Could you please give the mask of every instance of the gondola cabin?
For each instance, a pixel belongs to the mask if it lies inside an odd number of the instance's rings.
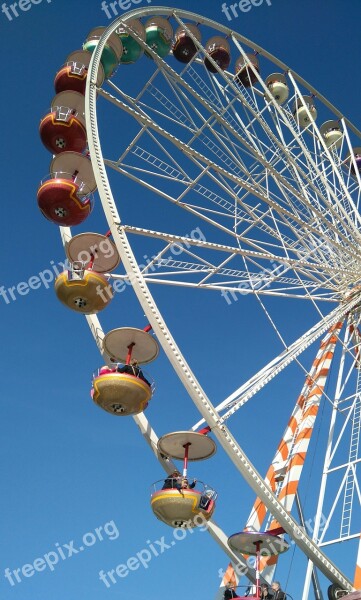
[[[260,72],[259,61],[257,57],[253,54],[248,53],[245,58],[242,54],[236,61],[235,66],[235,80],[238,84],[242,84],[246,88],[250,87],[257,82],[257,77],[254,71],[258,73]]]
[[[323,124],[320,128],[320,132],[326,144],[327,148],[336,149],[340,147],[342,142],[343,136],[343,132],[340,125],[338,121],[332,120],[333,121],[328,121]]]
[[[153,17],[148,20],[145,25],[146,39],[147,44],[159,57],[163,58],[170,53],[173,34],[173,29],[169,21],[162,17]],[[152,59],[151,53],[145,52],[146,56]]]
[[[151,498],[151,507],[156,517],[168,525],[175,528],[186,527],[193,528],[202,525],[206,521],[210,519],[215,509],[215,492],[209,488],[201,490],[197,489],[180,489],[170,488],[168,489],[161,489],[152,493]]]
[[[84,95],[85,94],[86,80],[88,69],[88,65],[84,61],[68,60],[66,62],[56,74],[54,82],[54,86],[56,93],[60,93],[62,91],[70,90],[75,91]],[[89,53],[83,53],[89,56]]]
[[[310,96],[303,96],[302,99],[298,98],[294,105],[293,110],[293,114],[300,128],[301,129],[306,128],[311,123],[316,120],[317,116],[317,112],[313,98]]]
[[[189,63],[193,59],[197,52],[197,47],[195,42],[191,36],[193,36],[199,43],[201,40],[201,35],[198,27],[193,24],[186,24],[185,26],[181,26],[176,30],[175,34],[175,38],[172,50],[173,52],[173,56],[178,60],[183,63]]]
[[[329,585],[327,592],[329,600],[339,600],[342,598],[345,600],[361,600],[361,590],[355,590],[351,592],[345,589],[342,589],[339,584],[334,584]]]
[[[44,216],[49,220],[59,225],[66,226],[74,226],[83,222],[93,209],[93,193],[96,189],[96,183],[90,159],[86,156],[79,153],[65,151],[56,155],[51,162],[49,176],[42,181],[37,194],[38,206]]]
[[[131,64],[137,61],[142,55],[144,51],[142,47],[132,35],[130,31],[134,31],[139,38],[144,41],[146,40],[145,26],[137,19],[133,19],[127,22],[127,27],[121,25],[115,32],[119,37],[122,44],[123,50],[120,60],[120,64]]]
[[[73,265],[72,270],[62,272],[57,278],[55,282],[55,291],[58,298],[64,305],[71,309],[84,314],[96,314],[105,308],[109,303],[113,297],[112,289],[107,279],[103,274],[88,270],[78,269]]]
[[[219,36],[214,36],[209,39],[205,47],[208,55],[218,66],[222,70],[227,69],[230,63],[231,57],[230,46],[228,42],[225,37]],[[217,73],[217,69],[211,61],[206,57],[204,61],[205,67],[212,73]]]
[[[268,76],[265,81],[265,84],[274,100],[280,105],[284,104],[288,98],[289,94],[289,89],[286,81],[286,77],[280,73],[276,73]]]
[[[57,73],[54,81],[54,85],[56,93],[59,93],[63,91],[75,91],[83,95],[85,94],[86,82],[91,55],[90,53],[84,50],[78,50],[69,55],[65,63]],[[104,80],[105,76],[104,71],[101,65],[98,72],[97,84],[100,88]]]
[[[75,226],[81,223],[88,217],[92,210],[93,206],[93,198],[91,193],[85,193],[83,182],[77,181],[72,181],[71,179],[58,177],[54,178],[50,177],[49,179],[42,181],[37,194],[37,199],[39,208],[43,215],[49,220],[58,225],[65,226]]]
[[[123,49],[121,41],[119,37],[115,32],[108,39],[104,47],[100,60],[104,70],[105,78],[110,78],[118,65],[122,55]],[[106,28],[104,27],[96,27],[89,33],[83,46],[83,50],[92,53],[96,48],[102,35]]]
[[[152,395],[152,387],[140,377],[126,373],[119,373],[114,369],[103,367],[94,374],[91,396],[94,402],[101,408],[112,415],[119,416],[125,416],[134,415],[143,412],[147,407]]]
[[[55,96],[52,102],[51,111],[41,120],[39,130],[40,136],[43,144],[52,154],[56,154],[66,151],[73,151],[81,153],[85,150],[87,143],[87,138],[84,113],[84,96],[78,92],[68,91],[63,91]]]

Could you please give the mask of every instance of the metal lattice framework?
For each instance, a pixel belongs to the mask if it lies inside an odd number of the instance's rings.
[[[342,485],[328,515],[331,522],[340,498],[342,502],[340,540],[354,538],[352,513],[361,500],[356,470],[359,459],[361,370],[353,368],[359,362],[360,278],[360,199],[361,181],[352,147],[360,145],[361,134],[341,113],[290,68],[253,43],[228,28],[187,11],[155,7],[131,11],[109,26],[100,40],[90,64],[86,95],[86,121],[89,149],[103,209],[125,271],[109,275],[114,280],[129,281],[170,362],[203,418],[194,428],[206,421],[220,444],[258,497],[248,526],[259,527],[268,510],[310,560],[332,581],[351,591],[352,583],[323,552],[326,541],[327,526],[320,531],[320,517],[323,513],[327,480],[333,470],[345,469]],[[148,287],[157,284],[221,292],[227,300],[250,294],[255,296],[273,328],[277,329],[262,297],[269,296],[309,302],[314,308],[318,321],[283,351],[215,408],[205,393],[174,340]],[[288,366],[298,362],[302,353],[324,335],[320,352],[310,372],[291,421],[265,480],[256,470],[228,428],[228,419]],[[283,467],[297,487],[300,471],[296,455],[301,444],[303,460],[307,452],[307,440],[313,430],[308,418],[322,398],[336,342],[343,348],[334,396],[328,391],[327,400],[332,406],[332,417],[315,528],[311,539],[290,512],[289,479],[279,487],[274,484],[275,465],[282,453]],[[203,34],[201,43],[188,31],[198,49],[195,57],[187,64],[178,63],[171,54],[162,60],[128,25],[133,18],[163,15],[175,26],[197,25]],[[118,202],[113,197],[111,181],[118,174],[135,183],[147,197],[157,197],[172,215],[176,209],[183,216],[170,232],[145,228],[135,212],[129,224],[121,221]],[[110,79],[101,89],[96,84],[100,60],[106,41],[121,24],[149,55],[147,70],[134,65],[134,77]],[[245,88],[228,70],[222,71],[206,52],[204,40],[215,34],[227,36],[233,56],[256,54],[261,61],[261,74],[249,63],[256,84]],[[262,73],[280,72],[286,77],[289,96],[281,106],[270,93]],[[317,123],[330,120],[338,123],[341,142],[330,147]],[[157,436],[143,414],[134,419],[156,455]],[[351,426],[351,442],[345,463],[333,468],[340,441]],[[211,533],[237,565],[243,559],[231,552],[221,529],[212,522]],[[103,333],[98,317],[88,316],[88,322],[100,350]],[[112,123],[112,144],[101,146],[107,121]],[[307,127],[300,124],[296,107],[300,107],[307,118]],[[338,438],[334,439],[335,421],[344,419]],[[314,121],[309,96],[315,101],[319,118]],[[70,230],[62,228],[64,244],[71,238]],[[157,456],[168,472],[172,466],[169,461]],[[212,73],[204,66],[205,55],[216,73]],[[338,334],[344,322],[346,336],[340,341]],[[197,235],[182,234],[189,225]],[[183,256],[178,258],[174,249],[180,249]]]

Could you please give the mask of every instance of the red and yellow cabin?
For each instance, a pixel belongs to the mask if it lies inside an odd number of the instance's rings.
[[[57,94],[64,91],[73,91],[85,95],[86,83],[91,54],[85,50],[78,50],[71,53],[67,58],[65,63],[57,73],[55,77],[54,84],[55,90]],[[105,78],[104,70],[101,64],[98,69],[97,80],[97,86],[101,87]]]
[[[87,137],[85,125],[78,117],[74,115],[72,110],[68,109],[66,113],[61,112],[56,110],[49,113],[41,120],[39,131],[41,140],[45,147],[53,154],[57,154],[63,151],[73,151],[81,153],[84,151],[87,145]]]
[[[152,395],[152,387],[146,383],[143,379],[137,376],[126,373],[120,373],[113,369],[106,367],[102,367],[99,371],[94,374],[91,395],[94,402],[101,408],[112,415],[119,416],[126,416],[138,414],[144,411],[147,407]]]
[[[84,314],[96,314],[105,308],[109,303],[113,297],[113,293],[112,288],[107,279],[103,274],[88,270],[81,270],[77,271],[63,271],[57,278],[55,282],[55,291],[58,298],[64,305],[71,309]]]
[[[192,528],[203,525],[211,518],[215,509],[215,503],[216,493],[210,488],[205,488],[203,485],[203,489],[161,489],[152,493],[151,498],[151,507],[156,517],[163,522],[172,527],[177,528],[185,527]],[[158,481],[155,485],[159,485]]]
[[[75,182],[70,179],[55,177],[57,178],[51,178],[41,183],[37,194],[38,206],[45,218],[59,225],[66,226],[74,226],[83,222],[91,212],[93,208],[92,194],[84,194],[82,182]]]
[[[57,154],[66,151],[73,151],[81,153],[85,150],[87,144],[87,140],[85,120],[85,100],[83,95],[77,92],[67,90],[59,93],[53,98],[51,105],[51,112],[46,115],[41,121],[39,130],[41,139],[45,147],[53,154]]]
[[[56,93],[67,90],[70,90],[85,94],[86,80],[88,69],[83,65],[72,62],[67,62],[56,74],[54,82],[54,86]]]

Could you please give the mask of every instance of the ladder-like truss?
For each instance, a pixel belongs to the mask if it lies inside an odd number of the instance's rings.
[[[320,547],[353,538],[355,505],[360,503],[360,489],[357,478],[360,427],[359,312],[361,292],[358,286],[361,268],[359,249],[361,181],[354,154],[352,135],[360,139],[360,133],[323,96],[317,94],[324,118],[337,119],[342,142],[330,148],[312,116],[304,94],[317,95],[315,90],[277,59],[227,28],[186,11],[160,8],[134,9],[109,26],[99,42],[90,62],[86,93],[86,126],[90,153],[104,213],[125,270],[109,277],[130,282],[145,314],[178,376],[200,413],[205,422],[258,498],[246,526],[259,530],[268,513],[272,514],[270,527],[281,526],[311,562],[333,582],[350,591],[353,584]],[[149,284],[161,284],[221,292],[227,302],[243,294],[254,294],[274,327],[273,321],[262,304],[262,296],[307,300],[316,310],[319,322],[290,344],[275,358],[215,408],[211,403],[176,343],[150,291]],[[274,100],[259,73],[250,65],[257,83],[247,89],[215,64],[217,78],[209,74],[204,67],[205,48],[197,39],[197,57],[183,68],[162,59],[134,33],[134,37],[151,58],[152,70],[140,90],[133,90],[133,78],[128,89],[111,81],[100,90],[95,83],[105,42],[120,24],[127,29],[130,19],[161,13],[184,27],[189,19],[225,34],[245,61],[250,47],[288,77],[290,97],[283,107]],[[258,472],[228,427],[231,417],[258,392],[326,333],[265,480]],[[127,177],[174,209],[179,207],[187,220],[199,226],[188,236],[153,229],[122,222],[109,182],[109,172]],[[322,397],[331,408],[330,430],[313,535],[307,533],[291,512]],[[97,99],[125,115],[132,126],[118,130],[127,139],[122,146],[103,157],[97,118]],[[325,393],[326,382],[338,345],[341,349],[335,394]],[[329,508],[328,479],[345,471],[333,503]],[[242,563],[242,557],[235,557],[227,546],[224,534],[212,523],[211,532],[235,563]],[[137,422],[154,451],[156,436],[140,416]],[[350,430],[347,464],[334,464]],[[295,103],[304,110],[311,124],[303,129],[293,107]],[[100,349],[102,332],[99,322],[87,318]],[[335,308],[325,317],[319,306],[327,302]],[[341,516],[339,532],[334,536],[333,525],[335,515]],[[343,341],[338,343],[341,324],[348,320]],[[182,248],[182,259],[175,258],[177,248]],[[312,568],[306,577],[305,598]],[[321,515],[329,514],[321,528]],[[64,230],[64,241],[72,234]],[[167,470],[170,465],[158,456]]]

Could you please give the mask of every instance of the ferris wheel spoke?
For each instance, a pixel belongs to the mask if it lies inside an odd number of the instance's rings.
[[[311,540],[302,530],[295,521],[284,509],[263,481],[224,424],[219,428],[219,417],[196,380],[184,359],[160,316],[148,289],[144,299],[139,287],[144,289],[145,284],[124,233],[118,232],[120,236],[116,236],[120,248],[123,248],[122,256],[124,261],[133,273],[135,278],[134,283],[139,300],[153,323],[153,329],[164,343],[164,348],[174,366],[179,373],[200,411],[205,417],[208,424],[217,438],[251,486],[255,489],[264,503],[273,513],[280,523],[307,555],[312,557],[314,561],[325,574],[346,586],[350,586],[350,582],[340,573],[332,562],[315,546]],[[354,298],[350,303],[350,309],[357,302]]]
[[[119,272],[107,274],[110,279],[131,283],[139,301],[178,376],[202,417],[208,424],[218,441],[260,500],[301,549],[331,580],[349,590],[352,584],[300,529],[293,518],[272,493],[226,426],[230,417],[289,366],[298,365],[306,373],[300,357],[324,332],[358,311],[360,303],[359,275],[360,271],[359,245],[361,178],[349,131],[359,139],[359,132],[328,102],[288,67],[257,46],[225,27],[187,12],[171,9],[137,10],[117,20],[101,39],[92,57],[87,88],[87,135],[101,200],[115,244],[122,261]],[[213,291],[231,301],[241,295],[253,295],[284,350],[214,408],[176,344],[150,292],[150,285]],[[245,85],[236,66],[235,74],[219,66],[203,43],[188,30],[197,51],[188,63],[178,64],[175,53],[163,58],[135,33],[134,38],[148,55],[149,75],[122,81],[118,88],[112,80],[98,91],[98,105],[114,117],[114,146],[104,160],[99,142],[96,75],[105,40],[124,20],[154,13],[186,27],[189,19],[202,28],[222,33],[243,58],[254,80]],[[173,233],[143,229],[133,204],[122,198],[122,222],[112,195],[105,166],[112,170],[112,178],[119,174],[128,178],[129,189],[133,181],[142,187],[147,200],[154,192],[170,215],[179,214],[169,227]],[[290,345],[271,301],[266,298],[305,299],[319,322],[311,327],[296,323],[295,331],[308,330]],[[337,381],[340,394],[354,380],[352,369],[357,362],[359,346],[355,332],[352,344],[345,345],[345,356],[351,365]],[[279,103],[267,82],[261,75],[262,61],[285,81],[288,97]],[[339,120],[337,145],[326,140],[327,128],[317,126],[312,111],[312,101],[328,119]],[[344,480],[344,506],[347,490],[351,488],[360,501],[360,487],[352,466]],[[336,304],[336,308],[324,316],[324,302]],[[95,328],[95,337],[100,348],[103,334]],[[189,236],[181,235],[187,226],[194,228]],[[144,419],[140,427],[143,435],[149,425]],[[348,513],[344,509],[343,526],[348,527]],[[353,402],[352,395],[346,395],[344,407]],[[333,398],[325,392],[324,397],[333,407]],[[157,215],[149,202],[151,220]],[[299,108],[306,119],[301,124]],[[157,436],[152,434],[152,450]],[[160,291],[160,302],[167,292]],[[348,427],[352,417],[346,417]]]
[[[327,219],[323,219],[325,226],[327,226],[329,229],[329,221]],[[290,191],[289,188],[288,189],[286,185],[286,189],[288,193]],[[321,219],[322,222],[322,215],[319,214],[319,216]],[[287,156],[288,161],[289,160],[289,156]],[[214,132],[214,126],[213,128],[213,134]],[[291,205],[292,207],[294,203],[292,203]],[[289,205],[290,205],[289,201],[288,204]],[[331,212],[332,214],[332,210],[331,208]],[[239,164],[239,159],[238,162]]]
[[[125,225],[124,226],[125,230],[136,235],[142,235],[172,244],[178,244],[183,247],[185,245],[212,251],[223,252],[230,253],[233,257],[238,256],[247,258],[259,269],[258,276],[262,273],[271,277],[277,275],[277,277],[283,276],[285,272],[289,269],[302,272],[307,275],[310,280],[310,284],[315,283],[319,284],[338,276],[338,270],[326,263],[320,264],[316,264],[300,259],[294,259],[286,255],[281,257],[272,252],[258,251],[237,246],[232,246],[210,242],[205,239],[199,239],[193,240],[192,238],[179,236],[172,234],[152,231]],[[271,263],[267,269],[263,261],[267,261]],[[281,264],[283,268],[282,273],[277,272]],[[296,283],[301,280],[298,279],[292,282]],[[189,252],[186,247],[183,252]],[[349,271],[350,276],[353,271]],[[335,288],[334,283],[331,288]]]
[[[334,325],[342,320],[349,312],[353,307],[359,303],[360,297],[353,299],[351,307],[338,307],[335,309],[289,346],[280,354],[272,360],[264,367],[218,405],[215,409],[219,412],[226,411],[221,418],[222,423],[226,420],[247,402],[295,359]],[[192,427],[195,430],[202,426],[205,420],[201,420]]]
[[[271,231],[275,239],[279,240],[278,250],[283,249],[282,256],[280,253],[276,254],[278,246],[270,247],[273,251],[272,255],[267,256],[272,260],[277,261],[285,266],[290,263],[288,251],[302,257],[302,254],[311,258],[316,258],[323,244],[327,249],[327,254],[330,265],[323,261],[324,251],[316,263],[308,263],[309,272],[308,276],[312,278],[312,272],[315,273],[319,272],[321,278],[328,272],[337,276],[338,271],[337,268],[338,261],[336,256],[335,261],[331,260],[330,246],[327,241],[323,242],[318,239],[316,243],[316,236],[311,238],[309,247],[302,238],[297,229],[293,228],[294,236],[298,239],[303,250],[301,254],[299,247],[293,242],[287,242],[287,238],[280,232],[279,226],[272,212],[272,221],[273,229],[254,210],[250,215],[250,211],[245,211],[246,216],[248,214],[254,219],[254,223],[257,223],[257,227],[261,227],[269,232]],[[182,205],[202,219],[206,219],[208,223],[212,223],[216,227],[226,231],[234,237],[233,231],[228,228],[221,227],[219,222],[205,217],[199,210],[189,205]],[[192,189],[209,196],[206,189],[197,183]],[[306,266],[306,262],[302,268],[302,263],[299,259],[299,267],[302,271]],[[340,268],[345,274],[345,268],[341,263]],[[224,207],[224,201],[219,197],[220,202]],[[292,263],[293,268],[297,265],[297,261]],[[229,213],[231,214],[231,205],[229,202]],[[249,246],[250,239],[245,240]],[[261,250],[265,251],[267,243]],[[336,267],[331,267],[333,261]],[[216,200],[212,194],[212,201]],[[239,242],[243,238],[238,236]],[[177,200],[170,199],[174,202]],[[323,262],[319,262],[321,258]],[[357,276],[357,271],[354,275]]]
[[[319,210],[317,216],[319,220],[317,224],[316,220],[316,226],[313,230],[315,234],[320,232],[320,224],[318,223],[323,223],[321,232],[325,231],[325,228],[327,225],[328,231],[331,229],[330,222]],[[229,178],[229,173],[220,171],[214,163],[208,160],[208,168],[212,167],[212,168],[217,170],[219,176],[225,177]],[[336,235],[344,241],[346,241],[344,234],[338,231],[336,227],[333,227]],[[281,186],[281,182],[277,182],[280,188],[283,193],[284,197],[288,198],[287,197],[288,190],[284,190]],[[257,190],[251,187],[248,187],[248,191],[257,194]],[[279,211],[279,204],[273,203],[272,205],[274,209]],[[204,157],[197,154],[197,157],[201,162],[204,161]],[[285,214],[291,217],[296,218],[290,212]],[[242,180],[242,187],[246,187],[246,182]],[[264,200],[265,196],[264,193],[259,197]],[[143,127],[147,128],[147,122],[145,122]],[[291,205],[294,211],[294,201]],[[288,205],[290,205],[289,200],[287,201]],[[334,245],[337,242],[333,241]],[[195,158],[192,155],[191,158]],[[296,213],[300,215],[300,212]],[[342,246],[341,249],[345,249]],[[298,221],[300,225],[300,221],[298,220]]]
[[[332,280],[337,279],[338,272],[332,268],[320,266],[320,270],[315,269],[305,261],[296,261],[286,258],[279,259],[274,254],[260,253],[234,247],[214,244],[202,239],[194,240],[190,238],[161,233],[128,226],[124,226],[126,231],[164,242],[164,246],[156,252],[148,251],[147,256],[152,256],[151,267],[144,266],[144,272],[148,282],[169,283],[173,280],[165,279],[171,267],[177,279],[173,281],[174,285],[198,285],[201,289],[204,285],[202,278],[206,273],[207,279],[212,278],[211,282],[207,281],[207,289],[224,290],[231,290],[236,293],[248,294],[257,291],[271,295],[298,291],[299,297],[304,297],[311,300],[316,298],[338,301],[338,291],[337,284]],[[227,262],[232,259],[242,258],[250,261],[250,267],[246,271],[237,269],[235,265],[224,266],[224,253],[228,254]],[[177,253],[187,254],[191,260],[176,261],[168,251],[173,246],[178,248]],[[296,277],[286,276],[288,270],[294,272]],[[193,276],[187,280],[183,276],[188,273]],[[194,274],[201,276],[194,283]],[[263,262],[271,260],[271,265]],[[256,272],[252,266],[258,268]]]
[[[121,171],[122,173],[126,174],[130,177],[132,177],[132,174],[131,174],[118,166],[119,167],[114,167]],[[317,229],[318,228],[312,228],[313,234],[315,236],[319,233]],[[306,221],[302,221],[298,220],[299,225],[300,224],[306,228]],[[275,204],[270,202],[271,205],[273,209],[278,210],[275,206]],[[218,181],[217,176],[216,178],[213,174],[211,179]],[[198,191],[201,191],[201,188],[200,188],[197,183],[196,190],[198,186]],[[175,202],[177,202],[177,200],[173,198],[168,198]],[[269,225],[266,224],[265,227],[268,227],[269,231],[271,229]],[[241,205],[244,207],[242,208],[250,208],[246,205]],[[275,238],[279,238],[279,234],[275,234]],[[146,185],[150,185],[148,184],[147,184],[143,179],[143,184]],[[207,189],[202,186],[204,191],[205,193]],[[286,221],[288,227],[290,227],[289,223],[290,222]],[[194,190],[194,187],[191,186],[189,189]],[[293,215],[285,215],[288,216],[293,217]],[[156,192],[156,188],[153,187],[152,190],[153,188]],[[214,197],[213,196],[212,201],[214,201]],[[207,173],[209,172],[207,171],[203,171]],[[158,192],[161,193],[160,189]],[[110,164],[108,160],[108,164]],[[250,211],[248,211],[249,213],[250,215]]]
[[[298,166],[298,162],[294,160],[294,153],[287,151],[283,160],[285,168],[289,168],[290,163],[293,164],[294,173],[300,171],[301,180],[304,180],[313,187],[313,191],[324,201],[325,197],[324,191],[326,190],[331,196],[333,202],[339,205],[339,196],[329,187],[327,178],[323,176],[322,172],[317,166],[301,136],[298,131],[292,131],[293,135],[293,139],[299,140],[299,157],[306,158],[307,163],[301,163],[301,167]],[[277,145],[278,152],[276,157],[279,161],[279,152],[283,152],[285,148],[285,140],[282,135],[280,142],[272,133],[263,117],[261,108],[257,112],[252,108],[256,118],[261,120],[262,128],[268,130],[269,140],[273,142],[273,146]],[[342,190],[347,199],[348,203],[352,204],[352,200],[344,183],[343,179],[337,170],[339,181],[342,186]],[[324,142],[314,122],[312,125],[315,129],[317,134],[317,139],[324,144]],[[350,220],[348,211],[344,210],[340,204],[341,210],[346,221]],[[325,146],[325,154],[327,153],[332,165],[331,155]],[[274,108],[280,112],[280,109],[275,102],[273,102]],[[313,183],[314,180],[319,185],[319,190]],[[298,98],[302,97],[297,87]],[[291,120],[294,122],[293,115]]]

